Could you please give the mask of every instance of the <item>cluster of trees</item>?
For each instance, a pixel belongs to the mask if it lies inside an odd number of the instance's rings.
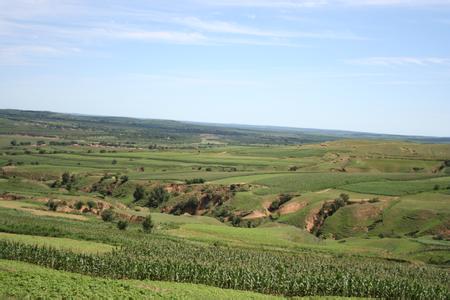
[[[102,211],[101,216],[102,220],[106,222],[112,222],[117,218],[112,208],[106,209]],[[152,231],[154,227],[154,223],[153,223],[151,215],[150,214],[142,221],[141,225],[143,231],[148,233]],[[120,230],[125,230],[129,227],[129,223],[127,220],[119,219],[117,223],[117,228]]]
[[[105,174],[99,181],[93,184],[91,188],[91,192],[97,192],[104,196],[114,196],[118,197],[123,196],[126,191],[116,189],[121,186],[129,180],[128,176],[124,175],[120,176],[116,175]]]
[[[27,141],[17,142],[17,140],[11,140],[10,143],[11,146],[27,146],[31,145],[31,142]]]
[[[61,178],[55,181],[51,186],[53,188],[63,187],[70,191],[74,186],[77,182],[77,178],[76,175],[68,173],[69,172],[64,172],[61,176]]]
[[[151,191],[146,191],[143,186],[138,185],[135,190],[133,194],[134,200],[135,203],[139,203],[140,205],[152,208],[156,208],[163,203],[168,201],[171,195],[161,186],[155,186]]]
[[[191,179],[187,179],[185,180],[186,184],[201,184],[205,183],[205,179],[201,178],[195,178]]]
[[[89,209],[97,208],[97,203],[93,200],[89,200],[85,203],[84,201],[79,200],[74,204],[74,208],[78,210],[83,209],[81,208],[85,205],[87,205]]]
[[[285,203],[291,200],[292,198],[292,196],[288,194],[283,194],[279,195],[278,199],[272,202],[269,208],[269,211],[274,212],[272,211],[278,210],[280,206],[281,206]]]
[[[172,214],[176,215],[180,215],[184,213],[195,214],[196,211],[199,203],[198,199],[195,197],[190,197],[188,200],[180,202],[175,205],[170,212]]]

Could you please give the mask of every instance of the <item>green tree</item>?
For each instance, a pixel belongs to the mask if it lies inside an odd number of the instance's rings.
[[[76,208],[74,209],[80,210],[84,204],[81,200],[80,200],[76,202],[74,206]]]
[[[133,194],[134,200],[136,202],[144,198],[145,196],[145,191],[143,187],[139,185],[137,185],[135,190]]]
[[[341,192],[340,197],[343,201],[347,203],[348,202],[350,198],[348,194],[342,193]]]
[[[117,224],[117,228],[120,230],[126,230],[126,229],[128,226],[128,221],[124,220],[119,220]]]
[[[144,232],[151,232],[153,229],[154,225],[150,214],[143,220],[142,225],[142,227]]]
[[[122,175],[120,178],[120,182],[121,184],[126,183],[129,179],[129,177],[125,175]]]
[[[102,220],[106,222],[110,222],[114,220],[114,211],[113,213],[112,209],[107,209],[102,211],[101,216]]]
[[[96,202],[92,200],[89,200],[88,199],[87,204],[90,209],[94,208],[98,207],[97,206]]]
[[[49,200],[48,200],[47,204],[46,204],[49,209],[49,210],[54,211],[56,211],[59,204],[57,201],[51,199]]]
[[[67,185],[70,181],[71,177],[69,173],[68,172],[64,172],[61,177],[61,184],[63,185]]]
[[[149,193],[147,206],[155,208],[157,207],[168,200],[170,196],[168,192],[161,186],[158,186],[153,189]]]

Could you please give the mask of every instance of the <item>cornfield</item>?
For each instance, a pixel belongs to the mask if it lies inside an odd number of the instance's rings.
[[[420,299],[450,299],[449,285],[450,277],[446,271],[427,266],[419,266],[376,259],[351,256],[337,257],[329,255],[308,253],[298,254],[283,252],[196,245],[173,240],[151,239],[141,242],[134,242],[110,253],[102,255],[77,254],[70,252],[12,242],[0,241],[0,258],[23,261],[47,267],[90,275],[118,279],[143,279],[198,283],[224,288],[246,290],[275,295],[296,296],[328,295],[362,297]]]

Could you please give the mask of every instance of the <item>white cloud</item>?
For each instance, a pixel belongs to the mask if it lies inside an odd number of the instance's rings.
[[[346,62],[353,64],[361,65],[378,66],[420,66],[443,65],[450,65],[450,58],[432,57],[370,57],[368,58],[363,58],[347,60]]]
[[[287,38],[285,39],[294,38],[303,38],[326,39],[358,40],[362,40],[363,38],[348,32],[337,32],[329,30],[323,31],[304,31],[306,32],[298,31],[284,31],[266,30],[252,27],[244,26],[230,22],[211,20],[206,21],[195,17],[185,17],[183,18],[175,18],[174,22],[199,31],[207,32],[231,34],[244,35],[260,37]]]

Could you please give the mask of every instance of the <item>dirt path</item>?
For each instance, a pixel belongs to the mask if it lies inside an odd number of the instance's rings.
[[[267,213],[268,212],[262,212],[264,211],[256,210],[258,211],[254,211],[248,215],[242,218],[245,220],[250,219],[254,219],[263,218],[268,216]]]
[[[294,203],[289,203],[285,205],[284,205],[279,209],[279,213],[282,215],[288,214],[296,212],[301,209],[305,207],[307,203],[305,202],[292,202]]]

